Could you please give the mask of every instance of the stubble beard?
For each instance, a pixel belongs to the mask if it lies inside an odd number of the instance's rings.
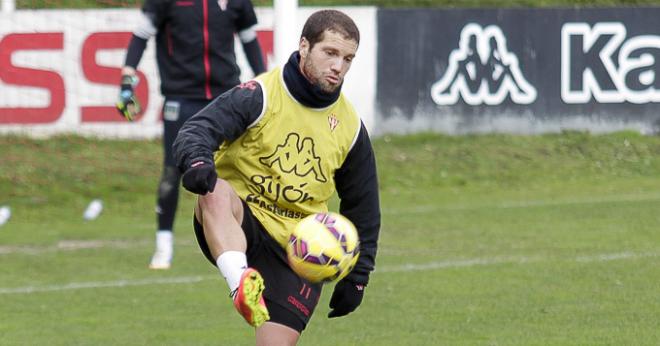
[[[311,84],[315,85],[325,93],[329,94],[333,93],[338,89],[341,84],[333,85],[326,81],[322,77],[322,73],[314,73],[317,72],[314,66],[308,58],[303,65],[303,71],[305,76],[310,80]]]

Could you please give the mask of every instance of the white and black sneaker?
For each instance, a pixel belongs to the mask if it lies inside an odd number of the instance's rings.
[[[173,237],[172,232],[168,231],[158,231],[156,234],[156,250],[154,254],[151,259],[149,266],[150,269],[159,270],[163,270],[170,269],[173,255]]]

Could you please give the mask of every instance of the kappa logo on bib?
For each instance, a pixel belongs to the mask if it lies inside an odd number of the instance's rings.
[[[327,179],[322,169],[321,162],[321,158],[316,155],[314,148],[314,142],[312,138],[306,137],[301,139],[297,132],[288,134],[284,143],[277,146],[274,152],[268,156],[259,158],[260,163],[272,167],[277,163],[281,172],[293,173],[301,178],[313,173],[316,180],[320,182],[327,182]]]

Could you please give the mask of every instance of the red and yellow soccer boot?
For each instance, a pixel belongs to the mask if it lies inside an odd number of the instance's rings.
[[[263,298],[263,292],[265,288],[264,281],[262,277],[258,271],[252,268],[247,268],[241,276],[239,287],[232,293],[235,307],[248,323],[257,328],[270,318],[268,311]]]

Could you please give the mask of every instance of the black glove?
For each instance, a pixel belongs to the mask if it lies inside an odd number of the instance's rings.
[[[137,76],[123,75],[121,81],[120,93],[119,98],[116,104],[116,107],[122,116],[123,116],[129,121],[133,121],[135,116],[137,116],[141,110],[139,102],[134,92],[134,88],[137,84],[138,80]]]
[[[330,301],[329,306],[332,310],[328,314],[329,318],[344,316],[352,312],[361,304],[363,297],[365,286],[366,285],[354,283],[345,279],[343,279],[336,284]]]
[[[188,190],[196,194],[204,195],[209,192],[213,192],[215,186],[217,181],[217,175],[214,163],[202,160],[193,160],[193,162],[183,175],[182,180],[183,186]]]

